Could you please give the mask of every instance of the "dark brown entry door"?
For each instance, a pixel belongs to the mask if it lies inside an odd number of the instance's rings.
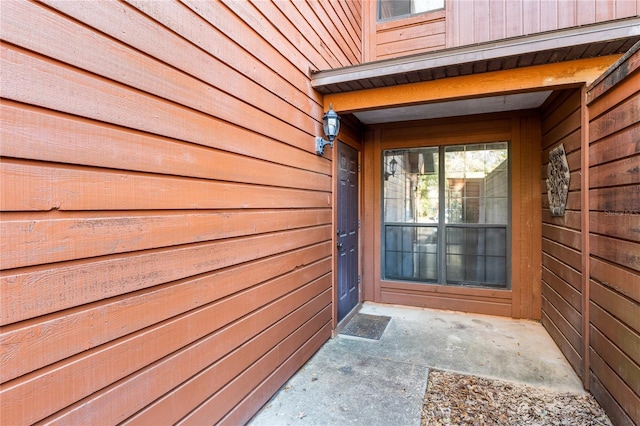
[[[337,244],[338,266],[337,272],[338,298],[338,321],[344,318],[356,305],[359,299],[358,288],[359,275],[358,268],[358,152],[344,143],[338,142],[338,197]]]

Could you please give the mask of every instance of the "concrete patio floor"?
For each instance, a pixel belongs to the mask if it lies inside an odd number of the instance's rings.
[[[340,335],[330,340],[293,376],[250,422],[251,426],[306,425],[420,425],[422,403],[430,369],[444,370],[490,378],[495,378],[573,393],[584,393],[581,382],[544,328],[537,322],[455,312],[365,303],[358,313],[392,317],[380,340]]]

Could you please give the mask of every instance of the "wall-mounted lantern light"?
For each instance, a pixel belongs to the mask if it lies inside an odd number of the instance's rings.
[[[316,137],[316,154],[320,156],[324,154],[324,149],[325,145],[329,145],[332,149],[333,145],[333,142],[337,135],[339,131],[340,127],[340,116],[332,109],[332,105],[330,103],[330,107],[323,117],[323,129],[326,136],[329,140],[326,140],[321,137]]]
[[[389,167],[385,167],[384,175],[384,179],[387,180],[390,176],[394,176],[396,171],[397,171],[397,162],[394,157],[389,163]]]

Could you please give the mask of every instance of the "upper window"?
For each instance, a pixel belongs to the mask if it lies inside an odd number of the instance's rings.
[[[383,151],[383,276],[390,279],[458,285],[505,288],[509,286],[509,194],[508,145],[505,141],[496,143],[417,148]]]
[[[444,0],[378,0],[378,20],[383,20],[407,16],[440,9],[444,8]]]

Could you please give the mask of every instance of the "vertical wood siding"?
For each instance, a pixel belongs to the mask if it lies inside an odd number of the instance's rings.
[[[313,137],[321,133],[322,97],[311,89],[309,71],[349,65],[361,62],[361,4],[357,1],[324,2],[192,1],[63,2],[46,0],[38,3],[11,1],[1,2],[0,173],[0,234],[1,424],[23,424],[41,421],[91,424],[130,423],[244,423],[329,337],[332,326],[332,180],[331,151],[323,157],[315,156]]]
[[[542,108],[542,168],[541,172],[543,193],[542,228],[542,323],[558,345],[580,377],[583,377],[583,359],[584,353],[582,337],[582,280],[581,201],[581,143],[582,139],[581,120],[582,113],[580,89],[557,92]],[[547,166],[549,162],[549,152],[561,143],[564,145],[571,174],[571,178],[565,215],[560,217],[551,217],[546,189]]]
[[[446,47],[454,47],[566,28],[640,15],[640,3],[636,0],[478,0],[472,1],[448,0],[446,4]]]
[[[590,90],[588,99],[589,129],[589,221],[590,264],[590,389],[616,424],[640,424],[640,46],[636,46],[635,51]]]
[[[365,60],[369,61],[385,59],[442,49],[456,47],[590,24],[640,15],[640,1],[635,0],[454,0],[445,0],[445,10],[429,12],[406,18],[377,22],[377,1],[365,2]]]

